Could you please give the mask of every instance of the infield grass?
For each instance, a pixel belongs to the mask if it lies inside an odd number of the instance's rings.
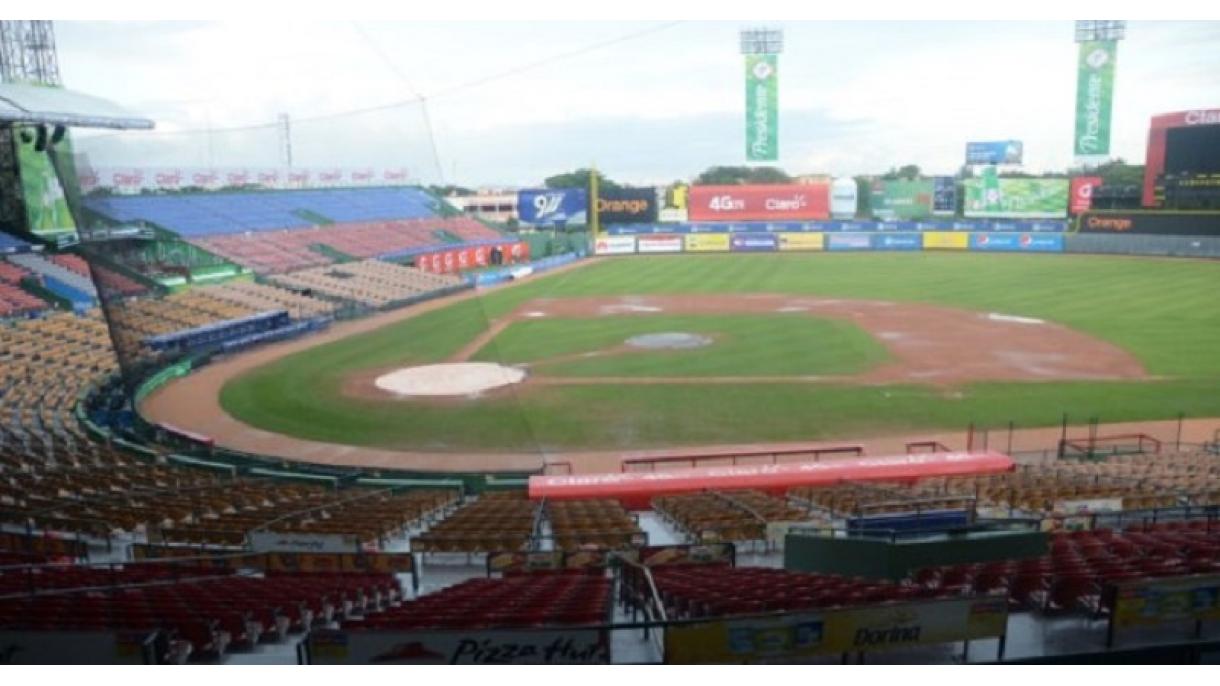
[[[698,255],[612,259],[486,294],[374,331],[289,356],[231,381],[222,391],[221,404],[229,413],[258,428],[316,440],[407,449],[533,450],[543,448],[632,448],[705,443],[827,439],[926,429],[959,429],[972,421],[984,425],[1044,426],[1057,424],[1063,412],[1109,422],[1220,415],[1220,262],[1071,255],[999,255],[932,253],[842,254]],[[795,384],[675,385],[581,385],[547,387],[443,406],[350,399],[338,394],[343,377],[358,370],[441,361],[485,330],[489,321],[534,298],[692,293],[783,293],[930,303],[1051,320],[1119,345],[1137,357],[1157,380],[1140,382],[984,383],[967,385],[953,392],[913,385],[877,387]],[[554,333],[534,345],[573,350],[610,340],[615,325],[602,332]],[[529,327],[514,334],[515,324],[495,339],[502,360],[530,359]],[[746,355],[737,374],[752,374],[771,360]],[[865,350],[834,364],[876,363]],[[597,373],[588,369],[564,370],[557,363],[548,373]]]

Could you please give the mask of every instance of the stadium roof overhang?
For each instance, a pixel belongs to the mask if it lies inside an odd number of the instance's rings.
[[[63,88],[29,84],[3,83],[0,87],[0,124],[56,125],[68,127],[122,129],[151,129],[155,126],[152,120],[136,116],[116,104],[104,99]]]

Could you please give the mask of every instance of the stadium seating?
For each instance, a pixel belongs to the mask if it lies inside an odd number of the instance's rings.
[[[232,234],[194,238],[193,242],[208,251],[250,268],[261,274],[275,274],[333,263],[333,258],[313,248],[320,245],[338,254],[359,259],[403,253],[447,243],[446,235],[463,242],[483,242],[505,239],[499,233],[470,218],[432,218],[332,225],[294,230]]]
[[[528,548],[540,517],[539,505],[527,499],[523,491],[489,492],[460,508],[433,527],[411,538],[410,543],[412,552],[430,553],[480,553],[524,550]]]
[[[616,500],[551,501],[546,504],[546,517],[550,523],[556,549],[567,551],[586,549],[623,549],[643,544],[644,536],[636,520]]]
[[[500,579],[472,579],[368,617],[358,624],[344,625],[345,628],[406,630],[413,629],[495,629],[549,626],[587,626],[608,624],[612,607],[610,600],[611,583],[601,570],[591,573],[582,570],[560,573],[544,573],[513,576]]]
[[[255,577],[228,575],[199,578],[188,582],[130,585],[104,595],[84,592],[0,599],[0,628],[32,631],[109,629],[165,631],[170,640],[158,658],[167,662],[187,659],[216,660],[232,649],[250,649],[262,642],[283,640],[289,633],[307,630],[317,622],[328,622],[380,611],[397,601],[402,592],[391,575],[357,574],[299,574],[288,576]],[[131,572],[126,569],[121,573],[125,580]]]
[[[115,222],[145,221],[188,237],[255,231],[264,231],[306,227],[327,222],[358,222],[428,217],[435,216],[436,201],[419,188],[358,188],[298,191],[262,191],[239,193],[211,193],[94,197],[85,199],[86,208]]]
[[[322,267],[269,277],[273,283],[290,289],[308,291],[373,307],[382,307],[414,298],[418,298],[438,290],[457,287],[463,282],[455,276],[433,274],[416,269],[371,259],[365,261]]]
[[[788,522],[808,519],[804,512],[780,500],[757,491],[729,491],[659,497],[653,500],[653,508],[687,533],[695,541],[736,541],[765,540],[767,522]]]

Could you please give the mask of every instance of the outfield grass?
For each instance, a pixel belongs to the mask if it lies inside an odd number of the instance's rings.
[[[805,313],[780,314],[704,315],[642,315],[610,316],[593,319],[551,319],[516,321],[481,348],[472,359],[510,364],[533,363],[532,373],[561,376],[779,376],[857,374],[890,357],[884,347],[853,323],[812,317]],[[706,336],[713,341],[704,347],[684,350],[629,350],[607,355],[552,361],[547,360],[609,350],[635,335],[680,332]]]
[[[834,254],[719,255],[613,259],[494,292],[372,332],[293,355],[227,383],[220,399],[227,412],[259,428],[317,440],[399,448],[523,450],[540,448],[635,447],[701,443],[837,438],[916,429],[959,428],[971,421],[999,426],[1011,420],[1019,426],[1054,425],[1063,412],[1110,421],[1220,415],[1220,263],[1098,256],[860,253]],[[1051,320],[1115,343],[1137,356],[1157,382],[973,383],[954,395],[921,386],[863,387],[826,385],[572,386],[542,388],[446,407],[400,402],[358,401],[338,396],[340,379],[356,370],[443,360],[487,328],[488,321],[531,299],[581,296],[751,292],[804,294],[933,303]],[[499,353],[525,354],[527,338],[501,340]],[[574,346],[563,334],[539,340],[535,345]]]

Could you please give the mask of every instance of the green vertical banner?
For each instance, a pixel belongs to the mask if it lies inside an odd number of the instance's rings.
[[[745,56],[746,70],[746,158],[750,161],[774,161],[778,159],[778,95],[777,54],[750,54]]]
[[[1079,52],[1074,145],[1074,154],[1078,156],[1108,155],[1110,150],[1110,130],[1117,41],[1089,41],[1081,43]]]

